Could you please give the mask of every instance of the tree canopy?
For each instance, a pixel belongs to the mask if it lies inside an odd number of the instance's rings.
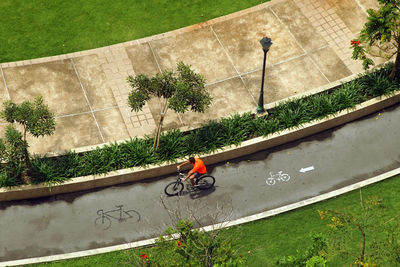
[[[376,64],[371,57],[382,57],[388,60],[396,56],[394,65],[389,77],[392,81],[398,72],[400,61],[400,0],[378,0],[380,6],[378,10],[370,9],[367,10],[368,16],[367,20],[357,39],[351,41],[351,46],[353,50],[352,58],[362,60],[364,69],[367,69]]]
[[[192,70],[190,65],[187,65],[182,62],[178,62],[177,67],[177,71],[171,70],[166,70],[150,78],[144,74],[140,74],[134,77],[129,75],[127,80],[133,90],[129,93],[128,103],[133,111],[140,111],[149,100],[153,97],[159,98],[164,104],[160,112],[160,119],[157,126],[153,148],[155,149],[158,147],[164,118],[168,109],[171,109],[178,113],[184,113],[189,110],[196,112],[204,112],[211,104],[212,98],[205,86],[205,79],[203,75],[196,73]]]

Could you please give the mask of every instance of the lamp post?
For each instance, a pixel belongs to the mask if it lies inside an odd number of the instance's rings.
[[[260,114],[265,112],[264,105],[263,93],[264,89],[264,80],[265,72],[266,56],[269,49],[273,43],[272,42],[271,38],[265,37],[263,37],[260,41],[261,44],[264,52],[263,69],[262,76],[262,80],[260,93],[258,105],[257,109],[257,113]]]

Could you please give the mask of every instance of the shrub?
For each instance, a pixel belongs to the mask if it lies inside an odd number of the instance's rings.
[[[160,236],[156,241],[154,249],[148,255],[143,251],[136,263],[141,263],[144,265],[151,262],[151,266],[236,266],[246,266],[247,259],[245,256],[239,255],[237,250],[233,248],[232,242],[231,238],[220,235],[218,230],[211,232],[205,232],[193,228],[193,223],[187,220],[180,220],[174,228],[170,227],[165,231],[166,237]],[[178,237],[175,241],[174,235],[177,233]]]
[[[11,125],[8,125],[6,129],[5,138],[0,138],[0,171],[1,175],[0,180],[0,185],[4,186],[8,186],[17,185],[23,183],[23,175],[26,173],[27,167],[25,159],[25,153],[28,147],[27,142],[23,140],[22,134]]]

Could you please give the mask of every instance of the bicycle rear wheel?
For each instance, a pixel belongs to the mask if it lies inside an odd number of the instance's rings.
[[[177,182],[171,182],[165,187],[164,191],[166,195],[171,196],[175,196],[181,193],[184,187],[185,186],[181,183]]]
[[[111,219],[105,216],[102,216],[95,219],[95,227],[100,229],[105,230],[109,229],[111,226]]]
[[[204,175],[199,178],[197,184],[199,189],[207,189],[211,188],[214,184],[215,182],[215,178],[213,176],[209,175]]]

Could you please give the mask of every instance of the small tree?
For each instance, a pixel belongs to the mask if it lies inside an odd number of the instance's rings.
[[[312,239],[312,245],[307,248],[301,248],[304,250],[297,250],[297,255],[292,255],[285,257],[279,259],[276,263],[277,266],[290,267],[302,266],[311,267],[315,266],[322,267],[326,266],[327,246],[327,242],[325,236],[321,233],[311,233],[310,236]]]
[[[168,227],[156,241],[154,247],[127,254],[128,261],[120,264],[127,264],[135,266],[161,266],[165,267],[186,266],[211,266],[215,267],[230,266],[240,267],[243,266],[248,266],[247,261],[248,253],[241,255],[240,250],[237,246],[237,235],[240,231],[240,227],[234,227],[227,230],[222,229],[231,219],[233,211],[233,207],[227,207],[226,203],[222,206],[219,205],[211,206],[198,199],[193,201],[186,202],[179,198],[176,202],[165,201],[165,196],[160,196],[161,205],[165,210],[170,218],[172,227]],[[205,231],[204,226],[205,219],[212,226],[210,231]]]
[[[148,100],[152,97],[158,97],[163,103],[160,113],[160,118],[158,123],[153,145],[155,151],[158,147],[164,119],[167,111],[169,108],[178,113],[183,113],[190,109],[195,112],[199,112],[203,113],[211,104],[212,98],[205,87],[205,80],[203,76],[194,72],[190,69],[190,65],[186,65],[182,62],[177,63],[177,74],[172,70],[167,70],[151,78],[143,74],[137,75],[136,77],[128,76],[127,81],[133,89],[129,95],[128,102],[133,111],[137,111],[141,110]]]
[[[3,103],[4,110],[0,114],[7,122],[12,123],[16,122],[21,125],[23,129],[23,133],[21,134],[22,140],[15,138],[10,139],[7,136],[17,136],[15,128],[9,127],[6,134],[6,138],[10,146],[17,148],[20,147],[23,151],[23,160],[25,161],[26,175],[32,168],[29,156],[28,147],[29,147],[26,140],[26,136],[27,132],[36,137],[47,135],[51,135],[55,130],[55,121],[54,114],[48,110],[48,106],[43,103],[43,98],[40,96],[36,96],[33,102],[25,101],[20,104],[17,104],[10,101],[7,101]],[[17,163],[7,162],[10,164],[15,164]]]
[[[2,163],[1,165],[0,180],[0,186],[10,186],[15,185],[19,183],[21,174],[26,171],[24,160],[25,155],[25,151],[27,148],[27,143],[23,139],[22,134],[11,125],[8,125],[6,131],[4,139],[0,137],[0,159]]]
[[[376,232],[376,227],[379,226],[375,224],[372,219],[379,214],[384,207],[381,199],[375,195],[364,200],[361,199],[361,216],[355,216],[351,214],[340,212],[336,210],[328,210],[322,211],[318,210],[321,220],[327,219],[331,222],[327,225],[336,232],[346,230],[347,227],[351,227],[355,229],[359,232],[361,239],[361,249],[360,256],[353,263],[358,266],[363,266],[368,263],[373,266],[371,262],[367,262],[366,257],[366,240],[367,232],[372,233]],[[375,250],[373,253],[378,254]],[[361,190],[360,195],[361,197]]]
[[[146,252],[142,252],[129,259],[131,265],[133,262],[135,266],[161,266],[165,267],[186,266],[211,266],[215,267],[230,266],[242,267],[247,266],[247,255],[241,255],[233,246],[232,240],[219,234],[219,230],[211,233],[202,231],[198,229],[194,229],[192,221],[186,220],[180,220],[174,228],[170,227],[165,231],[166,236],[160,236],[156,241],[154,247]]]
[[[358,39],[350,41],[353,51],[352,58],[362,60],[364,69],[368,69],[370,66],[375,64],[374,61],[367,55],[381,57],[388,59],[391,59],[395,54],[396,56],[394,66],[389,76],[389,80],[393,80],[399,70],[400,60],[400,2],[397,0],[378,0],[380,6],[379,10],[367,9],[368,16],[367,21],[361,31]]]

